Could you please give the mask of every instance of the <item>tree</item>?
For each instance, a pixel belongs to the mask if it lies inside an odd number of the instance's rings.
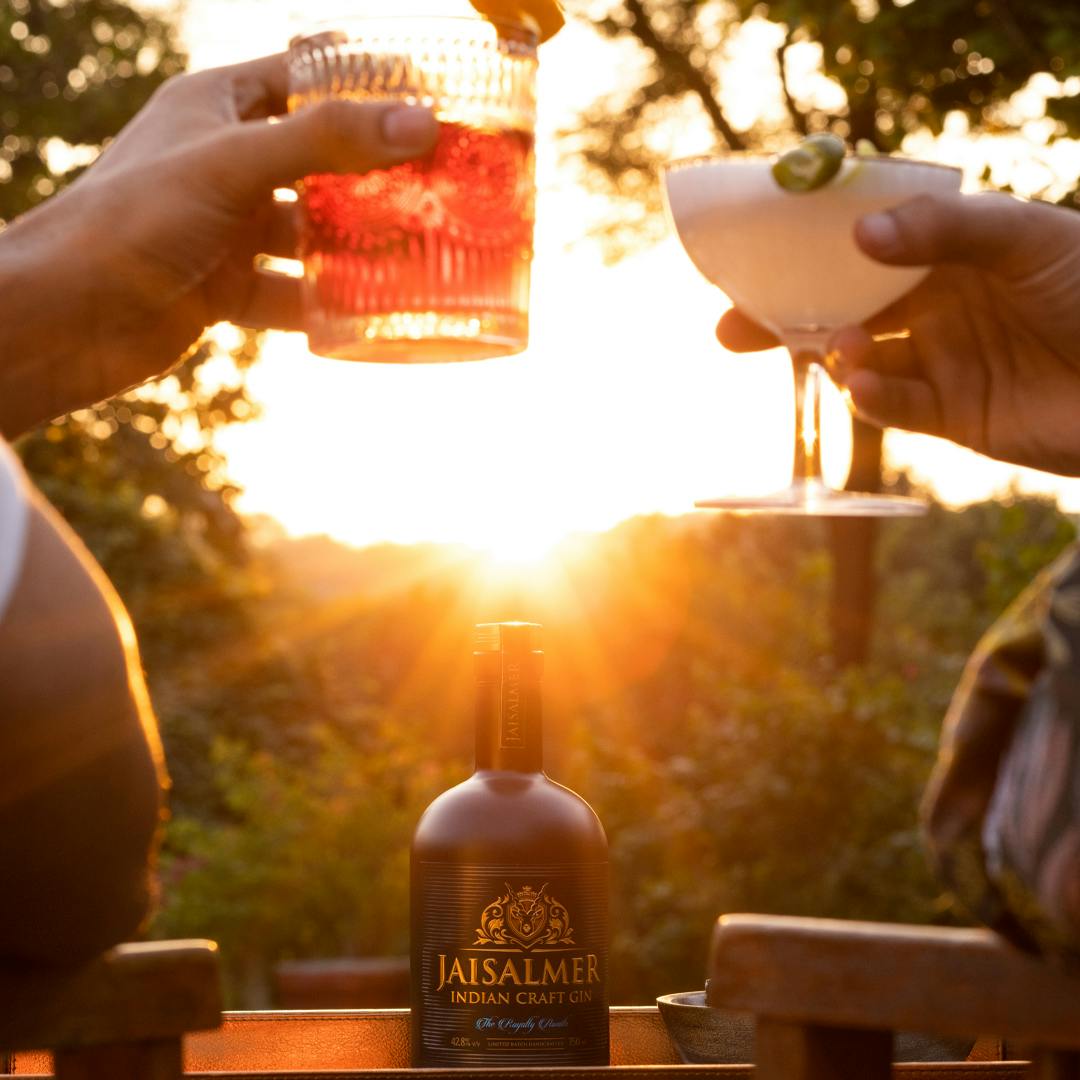
[[[0,224],[51,196],[79,167],[89,163],[167,77],[183,69],[186,59],[178,47],[175,28],[163,17],[145,14],[118,0],[8,0],[0,9]]]
[[[852,142],[867,140],[883,151],[898,151],[909,137],[940,135],[950,114],[957,115],[972,133],[1002,136],[1030,130],[1030,113],[1010,102],[1021,89],[1044,99],[1048,123],[1037,138],[1080,137],[1080,97],[1067,79],[1080,73],[1080,9],[1046,0],[624,0],[581,0],[576,10],[610,40],[638,45],[644,62],[639,75],[583,110],[580,127],[562,134],[568,156],[584,165],[584,182],[611,199],[611,214],[598,222],[597,233],[612,259],[658,234],[664,225],[657,179],[658,165],[689,132],[700,132],[697,149],[767,149],[809,132],[829,130]],[[873,613],[875,522],[840,520],[832,523],[833,579],[831,618],[834,659],[842,666],[866,657]],[[762,109],[749,123],[734,121],[724,79],[733,51],[749,48],[747,29],[753,27],[760,51]],[[850,489],[879,490],[881,480],[881,433],[856,421]],[[1042,194],[1074,204],[1076,176],[1069,185],[1055,180]],[[795,67],[804,67],[808,52],[815,63],[813,77],[795,79]]]

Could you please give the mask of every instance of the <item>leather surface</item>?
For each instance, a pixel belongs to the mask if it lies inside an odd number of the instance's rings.
[[[357,1078],[372,1070],[382,1070],[371,1080],[393,1080],[416,1075],[407,1069],[409,1050],[408,1010],[228,1013],[221,1029],[188,1036],[185,1042],[186,1071],[219,1079],[253,1076],[260,1080],[294,1078],[320,1070],[319,1080],[333,1080],[334,1076]],[[611,1013],[612,1062],[627,1079],[640,1076],[645,1080],[744,1080],[752,1075],[746,1065],[678,1066],[679,1059],[655,1007],[615,1007]],[[1023,1080],[1023,1066],[1013,1063],[901,1064],[895,1067],[896,1080]],[[591,1080],[611,1073],[602,1069],[524,1069],[520,1070],[489,1070],[494,1077],[541,1079],[548,1075],[563,1080]],[[39,1053],[16,1054],[15,1073],[22,1076],[47,1074],[51,1068],[50,1055]],[[424,1080],[460,1080],[462,1072],[450,1070],[424,1070]]]
[[[708,1065],[653,1066],[639,1065],[608,1069],[491,1069],[483,1072],[493,1080],[753,1080],[753,1067],[746,1065]],[[324,1071],[316,1073],[305,1071],[264,1071],[186,1074],[204,1080],[420,1080],[460,1080],[465,1073],[459,1070],[428,1070]],[[1009,1062],[987,1064],[965,1063],[907,1064],[893,1066],[893,1080],[1025,1080],[1026,1065]],[[47,1077],[24,1075],[23,1080],[47,1080]]]
[[[568,1068],[500,1069],[484,1070],[483,1075],[494,1080],[752,1080],[754,1067],[746,1065],[653,1065],[622,1066],[616,1070],[600,1068]],[[1025,1072],[1022,1066],[1011,1063],[998,1063],[992,1066],[974,1066],[968,1063],[945,1063],[938,1065],[914,1064],[894,1066],[894,1080],[1024,1080]],[[428,1070],[397,1070],[366,1072],[318,1073],[317,1080],[420,1080],[460,1080],[469,1073],[460,1070],[432,1069]],[[268,1080],[316,1080],[311,1073],[200,1074],[209,1080]]]
[[[186,1041],[185,1066],[191,1072],[216,1072],[270,1070],[384,1069],[407,1068],[409,1063],[409,1027],[407,1010],[365,1010],[334,1012],[274,1012],[227,1014],[221,1030],[190,1035]]]

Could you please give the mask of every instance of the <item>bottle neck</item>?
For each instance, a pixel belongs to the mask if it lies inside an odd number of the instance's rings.
[[[493,652],[476,654],[476,768],[524,772],[539,772],[543,768],[541,682],[543,654],[530,652],[517,654]]]

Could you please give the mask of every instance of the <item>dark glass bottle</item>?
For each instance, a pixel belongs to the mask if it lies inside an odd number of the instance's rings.
[[[544,774],[542,759],[540,626],[527,623],[495,623],[476,627],[476,770],[470,778],[439,796],[425,811],[415,831],[411,852],[412,1063],[418,1067],[605,1065],[609,1062],[607,986],[608,896],[607,842],[600,821],[585,801]]]

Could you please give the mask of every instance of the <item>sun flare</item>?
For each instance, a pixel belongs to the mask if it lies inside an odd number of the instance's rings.
[[[497,520],[477,521],[474,525],[481,539],[470,544],[487,557],[494,568],[509,571],[525,571],[538,566],[551,556],[559,544],[568,535],[563,528],[539,532],[525,524]]]

